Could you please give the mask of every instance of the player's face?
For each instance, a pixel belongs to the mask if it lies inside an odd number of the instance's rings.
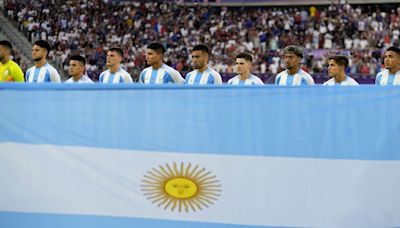
[[[108,51],[107,54],[106,59],[106,63],[107,67],[109,67],[116,66],[116,65],[121,63],[122,59],[122,58],[117,52],[113,51]]]
[[[151,49],[147,49],[146,52],[146,61],[148,65],[152,65],[162,62],[162,56],[161,54],[156,52],[155,50]]]
[[[291,69],[299,66],[301,60],[297,55],[290,53],[284,55],[284,60],[286,67],[286,68],[290,70]]]
[[[208,54],[203,52],[204,51],[197,50],[192,52],[192,62],[195,69],[201,69],[205,67],[208,61]]]
[[[38,61],[43,60],[41,59],[46,58],[47,52],[47,50],[46,49],[41,47],[37,45],[33,45],[32,50],[32,57],[35,62]]]
[[[237,58],[236,61],[236,69],[238,74],[246,74],[250,73],[251,68],[252,66],[251,62],[250,62],[243,58]]]
[[[69,75],[77,77],[80,76],[84,73],[84,67],[82,63],[76,60],[70,60],[69,63]]]
[[[392,69],[400,66],[400,55],[397,53],[393,51],[386,51],[384,55],[384,64],[385,68],[386,68],[390,70]]]
[[[328,61],[328,75],[331,77],[335,77],[337,76],[344,70],[343,67],[339,66],[336,62],[336,61],[332,59]]]

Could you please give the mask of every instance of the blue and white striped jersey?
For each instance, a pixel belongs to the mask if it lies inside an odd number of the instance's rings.
[[[50,65],[50,64],[47,63],[41,67],[37,68],[35,65],[27,70],[25,76],[27,82],[30,83],[37,83],[52,82],[59,83],[61,82],[61,78],[59,74],[55,68]]]
[[[78,81],[74,81],[73,78],[74,77],[72,77],[65,81],[65,83],[95,83],[86,75],[82,75],[80,79]]]
[[[291,86],[310,85],[314,85],[315,83],[311,75],[308,74],[308,73],[301,69],[299,69],[299,71],[293,75],[289,75],[288,70],[283,71],[279,73],[276,77],[275,81],[275,85],[287,86]]]
[[[256,76],[252,74],[250,74],[248,78],[246,80],[242,80],[240,79],[240,75],[237,75],[232,78],[228,80],[228,84],[233,85],[264,85],[263,81],[259,78]]]
[[[386,69],[378,73],[376,77],[375,84],[378,85],[384,86],[389,85],[400,85],[400,71],[398,71],[394,74],[390,74],[389,70]]]
[[[194,84],[204,85],[205,84],[222,84],[222,78],[220,74],[216,71],[210,67],[208,67],[204,72],[200,72],[196,69],[192,71],[187,74],[185,79],[187,84],[193,85]]]
[[[150,84],[165,84],[170,83],[183,84],[185,81],[182,77],[180,73],[171,67],[165,64],[163,64],[159,69],[155,69],[151,66],[146,68],[141,72],[139,80],[141,83]]]
[[[327,81],[323,83],[323,85],[330,86],[352,86],[359,85],[357,81],[356,81],[352,78],[346,75],[346,76],[345,80],[339,83],[338,84],[335,80],[335,78],[332,78]]]
[[[133,80],[131,76],[128,72],[121,68],[120,67],[118,71],[114,73],[109,70],[109,69],[105,71],[102,72],[99,77],[99,81],[102,83],[111,83],[115,84],[122,83],[133,83]]]

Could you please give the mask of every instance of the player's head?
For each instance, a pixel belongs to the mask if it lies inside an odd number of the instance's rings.
[[[0,41],[0,61],[3,61],[3,59],[7,60],[11,54],[12,52],[12,45],[9,41],[5,40],[1,40],[3,41]]]
[[[396,69],[396,70],[400,68],[400,48],[392,46],[387,49],[384,54],[384,64],[385,68],[390,69],[388,70]]]
[[[148,65],[156,65],[162,63],[164,54],[165,53],[165,49],[163,45],[159,43],[152,43],[146,47],[146,60]]]
[[[206,67],[209,60],[209,58],[210,54],[209,49],[206,45],[201,44],[199,45],[194,46],[191,53],[192,55],[192,62],[195,69],[202,69]]]
[[[251,54],[247,52],[242,52],[236,56],[236,61],[235,59],[237,73],[240,74],[249,74],[251,70],[252,66],[252,63],[253,59]]]
[[[50,44],[46,41],[43,40],[39,40],[35,42],[34,43],[32,47],[32,55],[34,62],[39,61],[46,58],[48,55],[51,49],[51,48]]]
[[[347,57],[343,55],[333,55],[328,58],[328,73],[330,77],[335,77],[341,74],[345,74],[346,68],[348,67],[349,63],[349,61]]]
[[[111,47],[113,48],[108,49],[106,57],[106,63],[107,67],[118,67],[122,61],[123,57],[123,51],[121,48],[115,47]]]
[[[83,75],[85,71],[85,67],[86,61],[84,57],[79,55],[74,55],[69,58],[69,75],[76,77],[81,76]]]
[[[290,70],[294,68],[298,68],[303,57],[303,50],[301,47],[293,45],[290,45],[284,48],[284,61],[287,69]]]

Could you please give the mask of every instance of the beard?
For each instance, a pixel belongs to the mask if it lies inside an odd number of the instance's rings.
[[[35,62],[39,61],[43,59],[43,57],[36,57],[38,58],[34,58],[33,61]]]

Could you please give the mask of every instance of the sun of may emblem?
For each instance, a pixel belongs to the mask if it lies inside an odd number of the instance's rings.
[[[184,211],[189,212],[190,210],[194,212],[201,209],[208,207],[216,201],[220,195],[221,190],[221,186],[215,175],[212,174],[204,168],[199,168],[199,164],[193,167],[191,163],[185,165],[182,161],[179,165],[174,162],[172,165],[168,164],[164,166],[160,165],[147,172],[144,176],[141,183],[141,189],[143,193],[150,201],[158,206],[172,211],[176,210],[180,212]]]

